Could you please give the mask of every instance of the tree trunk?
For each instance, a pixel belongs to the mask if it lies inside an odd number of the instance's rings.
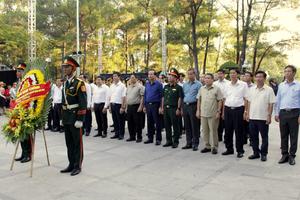
[[[248,8],[246,21],[243,27],[242,34],[242,51],[241,53],[239,65],[242,67],[246,59],[246,55],[247,45],[248,35],[250,27],[251,17],[253,4],[253,0],[250,0],[249,4],[248,2]],[[244,16],[242,17],[244,18]],[[244,21],[244,19],[242,20]],[[244,0],[243,1],[244,3]]]
[[[199,77],[199,72],[198,55],[197,41],[196,28],[196,16],[193,15],[191,16],[192,20],[192,52],[194,60],[194,66],[197,77],[198,79]]]
[[[239,0],[236,0],[237,3],[236,8],[237,6],[236,17],[236,64],[240,63],[239,62],[240,52],[240,34],[239,19],[240,18],[239,15]]]
[[[213,0],[212,1],[209,9],[210,17],[209,15],[210,20],[209,18],[208,30],[208,34],[206,38],[205,52],[204,56],[203,65],[203,72],[201,73],[205,74],[206,72],[206,68],[208,53],[209,49],[210,33],[212,20],[213,4],[214,4]]]
[[[147,25],[147,44],[146,59],[146,68],[149,68],[150,55],[151,41],[151,37],[150,39],[151,35],[151,29],[150,20]]]
[[[83,65],[83,74],[85,74],[85,70],[87,58],[87,45],[88,33],[85,33],[84,36],[85,36],[84,39],[84,51],[83,56],[84,54]]]

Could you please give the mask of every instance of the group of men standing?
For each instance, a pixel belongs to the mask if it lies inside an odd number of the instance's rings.
[[[249,137],[253,152],[249,159],[255,159],[260,158],[262,162],[267,160],[269,123],[271,123],[273,108],[275,101],[275,120],[280,123],[282,157],[278,163],[288,163],[294,165],[297,148],[300,107],[300,83],[295,80],[296,68],[290,65],[285,68],[285,81],[280,84],[278,91],[277,100],[272,89],[265,84],[267,76],[265,72],[259,70],[254,74],[247,72],[248,81],[239,80],[240,70],[232,68],[229,72],[229,81],[225,77],[225,71],[221,69],[217,71],[217,81],[214,74],[208,73],[202,77],[202,83],[197,80],[195,71],[191,68],[187,72],[187,81],[183,82],[182,76],[174,67],[169,71],[166,82],[161,81],[154,70],[148,70],[148,79],[144,85],[135,74],[131,75],[126,86],[121,80],[120,72],[114,72],[111,85],[107,86],[102,76],[96,78],[95,83],[89,84],[87,78],[83,74],[80,78],[76,78],[75,71],[79,65],[73,58],[68,57],[63,64],[67,78],[64,82],[58,80],[54,89],[53,100],[54,112],[58,119],[54,124],[60,130],[62,124],[65,134],[69,164],[67,168],[60,172],[69,173],[73,176],[80,173],[83,156],[82,134],[84,129],[86,137],[91,133],[92,110],[95,114],[97,125],[97,133],[93,136],[105,138],[108,134],[107,114],[108,110],[112,115],[114,134],[111,139],[123,140],[125,135],[125,123],[127,119],[129,133],[128,142],[134,141],[138,143],[143,141],[143,132],[145,117],[147,115],[147,139],[143,143],[161,145],[162,139],[162,130],[165,129],[166,137],[166,142],[163,147],[177,148],[184,129],[186,136],[186,144],[181,148],[197,151],[199,147],[201,133],[205,146],[201,149],[201,153],[208,153],[217,154],[219,143],[224,140],[226,150],[221,154],[225,156],[233,154],[236,149],[238,159],[244,156],[244,145]],[[259,133],[263,139],[259,148]],[[255,77],[255,84],[250,80]],[[235,148],[233,138],[235,134]]]

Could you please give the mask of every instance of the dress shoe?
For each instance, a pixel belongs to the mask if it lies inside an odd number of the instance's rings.
[[[60,173],[69,173],[73,171],[73,167],[68,166],[68,167],[60,171]]]
[[[289,156],[289,164],[291,165],[295,165],[296,164],[295,159],[293,156]]]
[[[226,151],[221,154],[223,155],[230,155],[234,154],[234,151],[226,150]]]
[[[111,137],[111,139],[115,139],[120,138],[116,135],[115,135]]]
[[[50,127],[48,127],[43,130],[51,130],[53,128]]]
[[[136,143],[138,143],[142,142],[142,139],[138,139],[137,138]]]
[[[130,142],[135,141],[135,139],[133,138],[129,138],[125,141]]]
[[[260,155],[258,154],[255,154],[251,155],[247,158],[251,160],[255,159],[259,159],[260,157]]]
[[[52,128],[52,132],[59,132],[59,129],[58,128],[54,128],[53,130]]]
[[[168,142],[162,146],[165,147],[169,147],[173,145],[172,143]]]
[[[265,155],[261,155],[261,161],[263,162],[267,161],[267,156]]]
[[[175,142],[172,146],[172,148],[177,148],[178,146],[177,142],[176,144]]]
[[[280,164],[281,164],[285,163],[289,161],[289,159],[288,155],[283,155],[282,158],[277,162]]]
[[[63,133],[64,131],[65,130],[61,129],[60,128],[59,133]]]
[[[145,144],[149,144],[154,142],[152,140],[148,140],[143,143]]]
[[[198,151],[198,146],[194,146],[193,149],[193,151]]]
[[[125,138],[123,137],[118,137],[118,140],[123,140]]]
[[[243,157],[243,153],[238,152],[237,154],[237,158],[242,158]]]
[[[205,148],[201,150],[201,153],[204,153],[211,152],[211,149]]]
[[[112,131],[111,129],[111,133],[114,133],[115,132],[114,128]]]
[[[73,169],[70,175],[73,176],[74,176],[78,175],[81,171],[81,169],[77,168],[78,169]]]
[[[19,162],[24,163],[31,161],[31,158],[29,157],[25,157]]]
[[[192,146],[191,145],[187,145],[181,148],[184,150],[188,149],[192,149]]]
[[[102,135],[98,133],[99,134],[97,134],[92,137],[98,137],[102,136]]]
[[[15,159],[15,161],[21,161],[23,158],[23,156],[20,157]]]
[[[212,154],[217,154],[218,152],[218,150],[214,148],[212,150]]]
[[[106,132],[105,134],[102,135],[102,138],[106,138],[107,136]]]
[[[88,132],[86,132],[85,136],[89,136],[91,134]]]
[[[156,141],[155,145],[157,146],[161,145],[161,141]]]

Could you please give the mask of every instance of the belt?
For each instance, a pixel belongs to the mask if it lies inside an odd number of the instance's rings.
[[[146,104],[150,105],[159,104],[159,102],[149,102]]]
[[[79,104],[74,104],[70,105],[63,105],[63,110],[70,110],[76,108],[80,107],[79,106]]]
[[[193,102],[189,103],[184,103],[184,104],[189,106],[190,105],[196,105],[198,103],[196,102]]]
[[[244,106],[236,107],[232,107],[224,106],[232,110],[239,109],[243,107]]]
[[[176,106],[169,105],[165,105],[165,107],[169,109],[170,108],[176,108]]]
[[[280,111],[286,112],[299,111],[300,109],[300,108],[294,108],[292,109],[281,109]]]

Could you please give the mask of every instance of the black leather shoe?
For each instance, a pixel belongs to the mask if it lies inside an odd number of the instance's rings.
[[[242,158],[243,157],[243,153],[238,152],[237,154],[237,158]]]
[[[234,154],[234,151],[226,150],[226,151],[221,154],[223,155],[230,155]]]
[[[69,166],[68,167],[60,171],[60,173],[69,173],[73,171],[73,168]]]
[[[29,157],[25,157],[19,162],[24,163],[31,161],[31,158]]]
[[[188,149],[192,149],[192,146],[191,145],[187,145],[181,148],[184,150]]]
[[[107,134],[104,134],[100,137],[105,138],[107,137]]]
[[[123,137],[119,137],[118,140],[123,140],[125,138]]]
[[[115,132],[114,128],[112,131],[111,129],[111,133],[114,133]]]
[[[102,135],[98,133],[99,134],[97,134],[92,137],[98,137],[102,136]]]
[[[204,153],[211,152],[211,149],[205,148],[201,150],[201,153]]]
[[[110,138],[112,139],[116,139],[120,138],[116,135],[115,135]]]
[[[285,163],[289,161],[289,159],[288,155],[283,155],[282,158],[277,162],[280,164],[281,164]]]
[[[145,144],[149,144],[154,142],[152,140],[148,140],[143,143]]]
[[[293,156],[289,156],[289,164],[291,165],[295,165],[296,164],[295,159]]]
[[[251,155],[247,158],[251,160],[255,159],[259,159],[260,157],[260,155],[258,154],[255,154]]]
[[[265,155],[261,155],[261,161],[263,162],[267,161],[267,156]]]
[[[59,129],[57,128],[53,129],[52,128],[52,132],[59,132]]]
[[[212,154],[217,154],[218,152],[218,150],[214,148],[213,150],[212,148]]]
[[[172,146],[172,148],[177,148],[178,146],[177,142],[176,144],[175,142]]]
[[[198,151],[198,146],[194,146],[193,149],[193,151]]]
[[[161,145],[161,141],[156,141],[155,145],[157,146]]]
[[[168,142],[162,146],[165,147],[169,147],[173,145],[172,143]]]
[[[137,138],[136,143],[138,143],[142,142],[142,139],[138,139]]]
[[[73,176],[75,176],[81,173],[81,169],[73,169],[70,175]]]
[[[22,156],[20,157],[15,159],[15,161],[20,161],[24,158]]]
[[[130,142],[135,141],[135,139],[133,138],[129,138],[125,141]]]

